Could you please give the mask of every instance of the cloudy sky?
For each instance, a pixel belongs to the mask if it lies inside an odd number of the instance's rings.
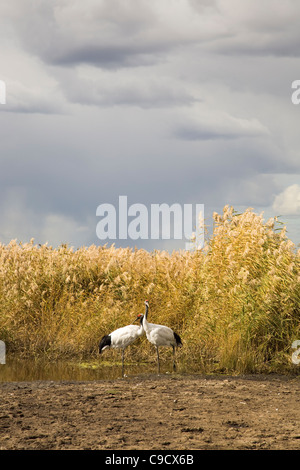
[[[6,104],[0,104],[0,162],[0,242],[7,243],[12,237],[25,242],[33,238],[38,243],[80,245],[103,244],[96,234],[98,205],[109,203],[118,210],[119,195],[127,195],[128,205],[139,203],[150,209],[152,204],[204,204],[207,225],[212,223],[211,214],[229,204],[239,211],[252,206],[257,213],[264,211],[266,219],[278,214],[287,225],[289,237],[296,243],[300,243],[300,106],[292,103],[292,82],[300,78],[300,3],[291,0],[141,0],[12,0],[0,3],[0,78],[6,85]],[[116,240],[116,246],[136,245],[147,249],[184,246],[178,240],[171,243],[165,240],[129,240]]]

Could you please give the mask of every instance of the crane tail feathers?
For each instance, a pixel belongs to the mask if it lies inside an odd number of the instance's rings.
[[[110,347],[111,345],[111,336],[109,335],[104,335],[101,340],[99,344],[99,354],[101,354],[103,350]]]

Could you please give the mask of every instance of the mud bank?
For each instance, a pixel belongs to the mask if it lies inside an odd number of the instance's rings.
[[[162,376],[142,375],[107,381],[63,382],[45,381],[23,382],[8,382],[0,384],[0,450],[29,449],[43,450],[60,449],[158,450],[179,449],[184,450],[209,449],[300,449],[300,408],[299,404],[300,378],[281,376],[220,376],[174,375]]]

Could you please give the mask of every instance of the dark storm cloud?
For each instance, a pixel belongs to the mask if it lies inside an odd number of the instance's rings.
[[[299,28],[300,12],[293,1],[266,0],[265,2],[241,2],[237,0],[222,0],[218,2],[197,1],[173,1],[119,0],[101,1],[89,0],[83,3],[78,0],[52,1],[44,0],[40,2],[11,0],[11,7],[4,9],[11,18],[13,25],[25,48],[50,64],[69,67],[78,64],[90,64],[104,68],[137,67],[147,64],[152,65],[163,60],[168,60],[168,54],[185,46],[196,44],[207,50],[225,54],[292,56],[299,56],[300,33]]]
[[[174,130],[174,136],[181,139],[189,141],[213,140],[231,140],[238,139],[249,136],[253,136],[254,137],[259,135],[263,132],[259,129],[242,129],[237,126],[236,129],[232,129],[220,128],[219,130],[212,125],[211,127],[201,124],[194,124],[189,127],[185,125]]]
[[[83,64],[85,63],[106,68],[135,67],[145,65],[150,65],[156,62],[158,60],[150,57],[155,51],[149,51],[147,55],[146,51],[140,53],[133,48],[125,47],[118,47],[108,46],[104,48],[100,46],[91,45],[84,47],[79,46],[74,50],[68,50],[61,54],[59,52],[55,54],[47,53],[43,56],[46,60],[55,65],[70,66],[77,64]]]
[[[102,203],[118,204],[119,195],[128,195],[128,204],[143,203],[148,207],[153,203],[204,203],[207,216],[215,209],[221,210],[225,204],[271,207],[276,195],[281,193],[286,214],[292,190],[284,191],[291,186],[288,176],[280,183],[281,175],[299,174],[299,110],[290,103],[290,82],[298,78],[299,34],[298,29],[300,9],[294,1],[186,0],[69,0],[11,1],[0,5],[0,22],[6,26],[0,30],[4,76],[0,77],[7,84],[8,98],[6,107],[0,115],[1,163],[0,212],[0,241],[34,236],[38,242],[88,244],[96,241],[96,207]]]
[[[168,52],[180,47],[194,43],[209,41],[223,36],[226,32],[221,24],[214,24],[214,17],[209,13],[204,17],[194,9],[192,3],[184,1],[177,2],[171,1],[156,0],[151,3],[145,0],[120,0],[100,1],[90,0],[84,3],[77,0],[61,2],[57,1],[50,2],[45,0],[37,5],[34,1],[25,3],[18,0],[11,0],[16,9],[11,8],[11,15],[16,30],[22,41],[23,46],[49,64],[69,67],[78,64],[91,64],[105,68],[134,67],[153,64],[167,59]]]

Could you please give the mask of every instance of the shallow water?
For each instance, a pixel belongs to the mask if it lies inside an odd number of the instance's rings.
[[[101,380],[114,380],[122,376],[122,367],[121,362],[95,360],[87,361],[71,361],[63,360],[59,361],[46,358],[32,359],[20,359],[16,357],[8,357],[5,364],[0,364],[0,382],[29,381],[43,380],[58,381],[78,381]],[[124,371],[127,377],[143,374],[155,374],[157,371],[156,364],[125,364]],[[162,367],[162,373],[166,373],[171,372],[171,369]]]

